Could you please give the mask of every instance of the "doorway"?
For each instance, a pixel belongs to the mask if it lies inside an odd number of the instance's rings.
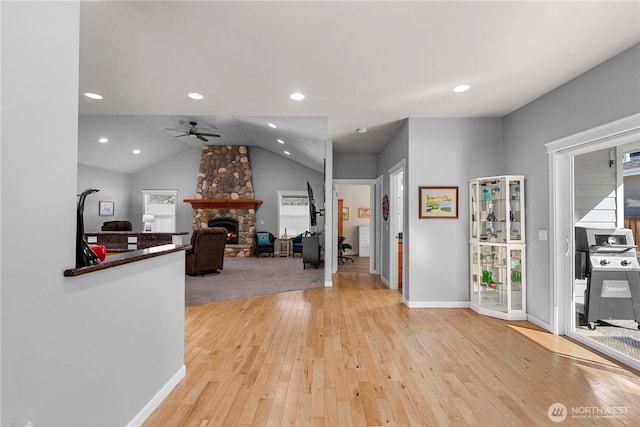
[[[345,246],[339,245],[339,239],[335,242],[337,261],[335,271],[354,271],[374,274],[378,273],[376,269],[377,262],[376,258],[378,237],[376,231],[376,218],[377,212],[375,198],[375,180],[347,180],[334,180],[336,215],[336,240],[341,237]]]
[[[576,276],[573,286],[573,297],[576,316],[573,331],[588,340],[594,341],[640,362],[640,332],[631,301],[640,302],[640,295],[632,299],[631,291],[640,291],[640,281],[637,262],[638,251],[635,247],[622,253],[613,254],[606,244],[600,246],[602,260],[627,266],[628,271],[616,271],[620,267],[611,268],[593,262],[595,253],[587,236],[594,238],[597,233],[601,236],[610,235],[609,239],[624,245],[639,245],[640,241],[637,224],[640,219],[640,187],[638,166],[640,162],[640,141],[634,143],[602,149],[574,156],[574,198],[576,226],[575,259]],[[640,320],[639,310],[636,318]]]
[[[406,241],[404,233],[404,182],[405,160],[402,160],[389,170],[390,180],[389,227],[389,246],[390,250],[389,255],[390,264],[389,271],[389,285],[390,289],[397,289],[404,294],[405,273],[406,255]]]
[[[612,220],[616,227],[624,227],[623,210],[624,196],[620,194],[622,174],[622,153],[631,151],[633,146],[640,147],[640,115],[635,115],[630,117],[549,143],[547,147],[549,153],[551,190],[550,206],[552,218],[551,225],[552,234],[555,238],[551,245],[552,272],[551,305],[551,327],[553,333],[566,335],[586,345],[636,369],[640,369],[640,361],[596,340],[578,332],[580,318],[576,313],[577,305],[583,303],[580,297],[585,295],[583,285],[576,277],[576,251],[575,226],[589,222],[589,216],[595,220],[594,227],[602,228],[607,224],[598,224],[601,213],[581,215],[583,200],[579,200],[585,189],[580,187],[589,181],[583,173],[576,173],[576,162],[578,172],[584,169],[581,163],[596,161],[604,164],[607,168],[615,166],[620,170],[612,187],[614,202],[602,203],[603,197],[594,206],[609,206],[615,213]]]

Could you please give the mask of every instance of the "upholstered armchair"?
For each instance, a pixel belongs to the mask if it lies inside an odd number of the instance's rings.
[[[191,275],[201,275],[211,273],[215,273],[223,269],[224,257],[224,253],[227,236],[227,230],[222,227],[207,228],[194,230],[191,240],[192,248],[187,251],[185,259],[186,263],[186,274]]]
[[[263,253],[271,254],[272,257],[275,257],[275,244],[276,238],[272,233],[268,232],[256,232],[256,244],[255,253],[256,257]]]
[[[302,256],[303,251],[302,246],[302,239],[305,233],[301,233],[291,239],[293,250],[293,255],[295,258],[295,254],[298,253]]]

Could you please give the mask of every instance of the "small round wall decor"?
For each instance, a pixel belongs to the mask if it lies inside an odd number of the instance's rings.
[[[382,212],[383,218],[385,221],[388,220],[389,212],[389,199],[387,195],[386,194],[383,196],[382,203]]]

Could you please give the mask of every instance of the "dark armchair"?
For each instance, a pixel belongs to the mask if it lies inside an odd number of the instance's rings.
[[[256,257],[263,253],[271,254],[272,257],[275,257],[275,244],[276,238],[272,233],[268,232],[256,232],[256,244],[255,253]]]
[[[223,269],[224,257],[224,253],[227,236],[227,230],[222,227],[203,228],[194,231],[191,240],[192,248],[186,252],[186,274],[191,275],[201,275],[211,273],[215,273],[219,270]]]
[[[295,258],[295,254],[298,253],[302,256],[303,251],[302,246],[303,237],[305,233],[301,233],[291,239],[293,250],[293,255]]]

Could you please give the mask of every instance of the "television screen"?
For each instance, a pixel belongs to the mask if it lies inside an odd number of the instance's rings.
[[[317,217],[316,219],[317,212],[315,206],[315,200],[313,196],[313,192],[310,184],[307,180],[308,199],[309,203],[308,203],[310,215],[310,225],[313,227],[317,225]]]

